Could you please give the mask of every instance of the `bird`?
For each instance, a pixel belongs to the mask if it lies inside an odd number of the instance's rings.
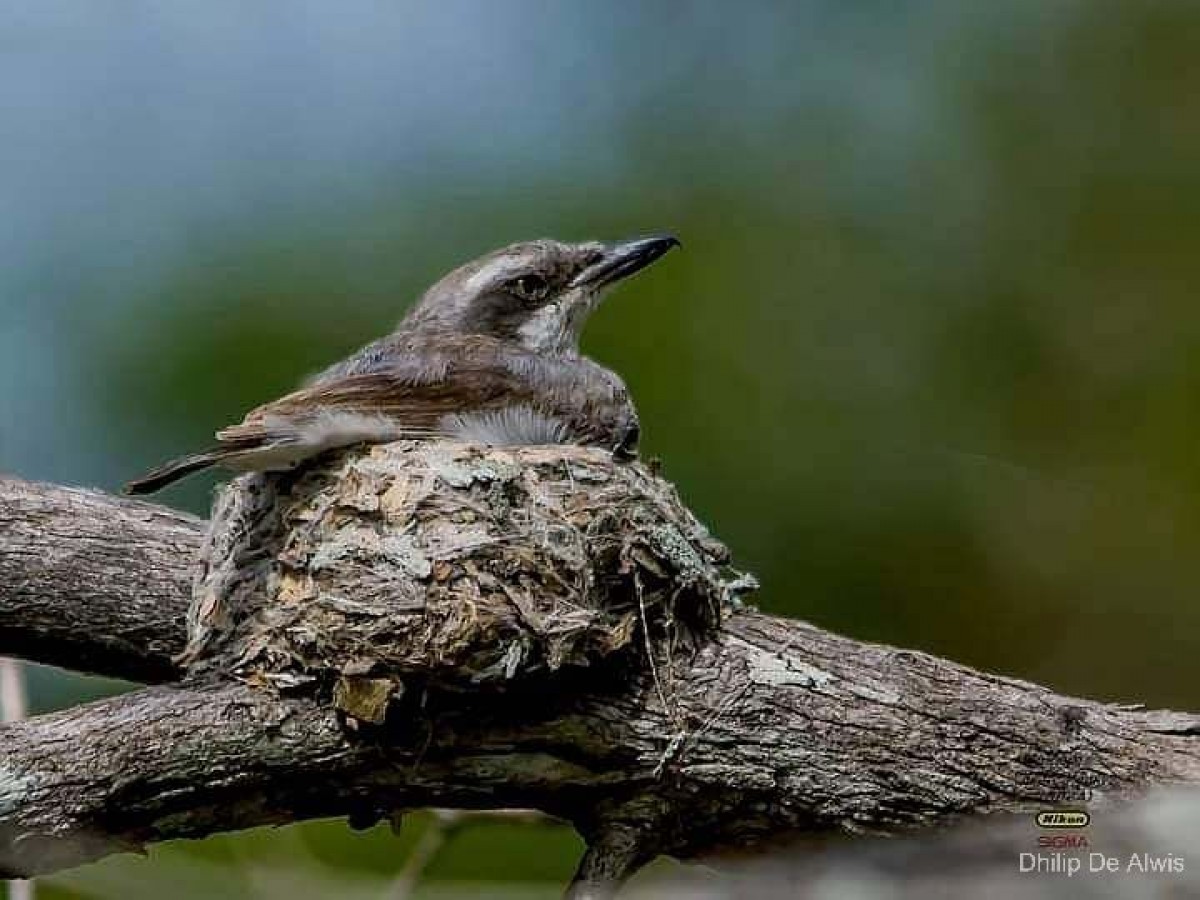
[[[580,338],[587,321],[611,287],[637,273],[681,243],[673,234],[657,234],[617,242],[537,240],[513,243],[456,268],[430,286],[393,331],[311,377],[296,390],[250,411],[241,422],[217,431],[214,445],[163,464],[126,485],[128,494],[150,494],[188,475],[214,466],[237,472],[288,471],[327,451],[363,443],[447,439],[491,445],[570,444],[605,447],[619,458],[636,458],[640,429],[638,414],[622,378],[580,352]]]

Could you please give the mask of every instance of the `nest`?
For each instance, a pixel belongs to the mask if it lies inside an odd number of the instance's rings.
[[[219,673],[286,690],[331,684],[336,705],[360,720],[382,722],[389,702],[415,680],[453,689],[499,687],[569,667],[595,667],[618,657],[649,659],[657,642],[694,643],[715,632],[725,611],[754,581],[727,568],[728,552],[683,505],[672,486],[639,463],[617,462],[600,450],[560,446],[493,449],[447,442],[400,442],[354,449],[292,474],[244,474],[226,485],[217,496],[196,582],[184,660],[193,674]]]

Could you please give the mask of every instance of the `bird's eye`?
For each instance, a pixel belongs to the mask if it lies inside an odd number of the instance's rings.
[[[545,297],[547,286],[545,279],[536,274],[528,274],[516,278],[511,284],[512,291],[522,300],[533,303],[539,302]]]

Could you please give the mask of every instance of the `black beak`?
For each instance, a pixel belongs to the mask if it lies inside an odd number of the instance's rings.
[[[664,234],[609,244],[604,247],[601,257],[575,277],[571,286],[589,285],[599,288],[627,278],[651,264],[673,248],[682,245],[674,235]]]

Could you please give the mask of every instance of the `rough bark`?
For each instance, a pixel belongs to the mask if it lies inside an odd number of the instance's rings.
[[[273,563],[246,572],[267,604],[226,617],[208,659],[251,660],[241,674],[258,685],[283,683],[290,690],[211,680],[156,688],[0,728],[0,866],[10,874],[46,872],[151,841],[311,817],[345,815],[360,824],[408,807],[534,808],[573,822],[593,847],[580,867],[579,895],[661,853],[686,858],[805,834],[891,833],[977,813],[1027,811],[1058,803],[1109,804],[1163,783],[1200,780],[1200,716],[1152,712],[1059,696],[1035,684],[995,677],[917,652],[863,643],[745,609],[681,642],[666,611],[662,583],[653,611],[623,595],[580,590],[573,597],[614,628],[632,611],[633,638],[611,655],[587,641],[584,663],[548,666],[542,616],[507,617],[503,629],[529,628],[526,643],[539,651],[522,656],[513,677],[465,689],[455,678],[419,678],[422,665],[435,661],[362,659],[322,644],[320,653],[298,652],[295,616],[276,617],[283,574],[304,581],[306,598],[325,613],[356,579],[413,578],[412,553],[360,538],[389,532],[361,468],[314,484],[284,486],[291,511],[326,510],[302,519],[314,531],[284,573]],[[113,645],[127,622],[120,603],[139,584],[140,602],[153,606],[154,648],[144,654],[150,672],[183,645],[183,603],[200,541],[199,530],[178,517],[141,511],[144,505],[73,493],[55,502],[55,489],[0,482],[0,496],[41,495],[36,521],[16,524],[26,507],[0,503],[0,528],[23,535],[23,547],[81,531],[117,546],[104,579],[88,580],[95,553],[55,554],[55,577],[31,578],[21,564],[0,563],[0,653],[45,652],[53,638],[26,638],[59,615],[68,621],[81,594],[94,604],[86,633],[66,636],[75,652],[129,674],[139,648]],[[551,513],[578,530],[577,507],[565,500],[597,490],[572,467],[603,469],[609,487],[653,476],[608,469],[612,463],[588,451],[561,451],[561,467],[544,457],[517,456],[556,497]],[[423,549],[441,510],[462,517],[464,490],[480,506],[481,522],[514,527],[512,489],[496,490],[472,477],[447,494],[438,481],[411,533]],[[387,693],[385,717],[337,703],[333,686],[346,676],[339,659],[359,659],[352,672],[411,686]],[[494,624],[502,613],[477,576],[454,579],[482,599],[478,620]],[[678,581],[681,548],[632,557]],[[656,507],[643,524],[672,520],[693,549],[706,545],[669,505]],[[447,558],[461,569],[463,560],[505,560],[511,540],[480,555],[474,544]],[[402,461],[373,475],[410,486],[414,467]],[[401,627],[397,646],[418,647],[430,635]],[[628,560],[615,553],[595,565],[629,575]],[[234,559],[221,554],[238,541],[210,542],[204,560]],[[512,457],[464,455],[467,468]],[[473,672],[479,648],[453,659]],[[250,658],[246,647],[273,651]]]
[[[152,504],[113,497],[100,492],[0,477],[0,644],[7,654],[76,670],[145,682],[172,681],[181,674],[171,659],[185,647],[184,625],[191,589],[191,562],[197,551],[204,524],[195,517]]]

